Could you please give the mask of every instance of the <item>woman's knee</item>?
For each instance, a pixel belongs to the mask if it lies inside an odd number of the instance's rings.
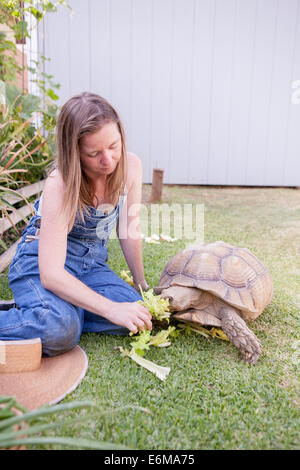
[[[65,308],[60,312],[49,312],[49,317],[45,322],[47,326],[44,336],[42,339],[43,355],[48,356],[54,356],[68,351],[74,348],[78,343],[81,336],[83,325],[83,310],[70,305],[71,308]]]

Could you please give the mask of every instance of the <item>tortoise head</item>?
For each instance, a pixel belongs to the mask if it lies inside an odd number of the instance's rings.
[[[169,298],[169,308],[171,312],[179,311],[191,308],[197,308],[201,301],[201,297],[203,296],[204,292],[199,289],[195,288],[176,285],[163,289],[160,294],[162,298]]]

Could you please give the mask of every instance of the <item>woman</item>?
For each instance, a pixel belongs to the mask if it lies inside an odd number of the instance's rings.
[[[117,112],[106,100],[95,94],[85,92],[70,98],[62,107],[57,124],[57,159],[46,179],[42,197],[34,203],[35,213],[23,233],[8,274],[9,285],[14,295],[14,303],[0,306],[0,340],[14,340],[41,337],[44,355],[53,356],[71,349],[78,343],[82,332],[103,332],[111,334],[122,334],[135,333],[144,328],[152,329],[151,316],[147,309],[136,301],[142,299],[137,290],[140,284],[143,290],[148,287],[144,277],[138,207],[141,201],[142,169],[140,159],[132,153],[126,152],[124,131]],[[107,245],[110,234],[115,224],[125,258],[133,276],[135,289],[119,278],[107,265]]]

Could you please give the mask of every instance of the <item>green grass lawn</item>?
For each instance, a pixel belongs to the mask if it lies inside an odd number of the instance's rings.
[[[220,240],[252,250],[269,267],[274,283],[274,298],[259,318],[249,325],[262,343],[263,353],[255,366],[245,364],[233,344],[217,339],[207,339],[199,335],[182,333],[169,348],[153,348],[147,352],[146,358],[172,369],[169,375],[163,383],[152,374],[121,355],[115,346],[129,347],[131,339],[93,334],[82,335],[80,345],[88,354],[89,366],[86,376],[76,390],[63,401],[91,400],[99,406],[84,422],[69,426],[67,422],[76,416],[76,412],[70,412],[51,434],[107,441],[136,449],[299,449],[299,361],[300,257],[300,191],[286,188],[227,188],[166,186],[163,195],[163,202],[204,204],[204,242]],[[174,243],[144,244],[144,262],[146,278],[150,286],[157,285],[162,270],[167,260],[186,245],[186,239]],[[118,273],[127,267],[117,240],[110,240],[110,266]],[[11,298],[6,271],[1,278],[0,295],[4,298]],[[145,184],[143,197],[146,202],[151,188]],[[135,408],[126,408],[129,404],[145,408],[148,412]]]

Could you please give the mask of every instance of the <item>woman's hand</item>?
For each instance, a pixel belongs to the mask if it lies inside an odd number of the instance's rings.
[[[147,284],[146,280],[141,281],[143,282],[138,282],[134,281],[134,287],[140,294],[140,286],[143,291],[147,291],[149,289],[149,285]]]
[[[144,306],[136,302],[113,302],[112,310],[110,310],[110,316],[109,320],[116,324],[127,328],[130,332],[135,333],[144,329],[152,330],[151,314]]]

